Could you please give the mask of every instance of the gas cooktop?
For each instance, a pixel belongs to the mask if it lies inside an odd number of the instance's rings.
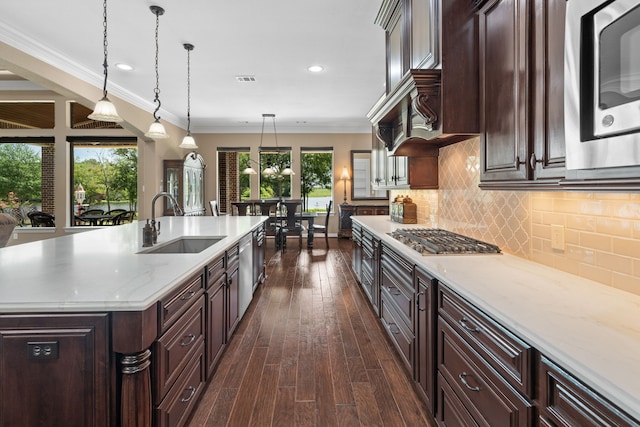
[[[392,237],[424,255],[439,254],[477,254],[500,253],[499,247],[495,245],[478,240],[442,229],[418,228],[406,228],[404,229],[398,229],[388,234]]]

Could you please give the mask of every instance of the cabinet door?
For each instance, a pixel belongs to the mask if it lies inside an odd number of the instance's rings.
[[[386,150],[382,141],[377,137],[375,132],[372,132],[372,136],[371,165],[371,170],[372,188],[382,188],[386,186],[386,177],[387,161]]]
[[[566,4],[567,0],[535,0],[533,36],[533,59],[534,63],[533,90],[533,133],[534,151],[529,157],[530,166],[534,167],[535,180],[550,178],[555,179],[564,178],[565,174],[564,102],[564,35]]]
[[[264,224],[253,232],[253,287],[254,291],[264,279],[265,275],[265,229]]]
[[[226,338],[225,307],[225,298],[226,278],[224,274],[218,279],[219,283],[210,288],[207,294],[207,339],[206,343],[207,349],[206,359],[208,377],[213,373],[215,366],[225,348]]]
[[[395,184],[398,186],[409,186],[409,174],[408,157],[401,156],[399,157],[395,157]]]
[[[0,426],[109,426],[117,422],[110,419],[112,399],[114,395],[111,390],[108,330],[108,315],[104,314],[89,315],[43,316],[12,315],[0,316]]]
[[[529,169],[526,165],[528,133],[527,107],[529,94],[528,85],[529,79],[527,23],[529,0],[489,0],[478,13],[479,20],[480,74],[481,172],[482,181],[503,180],[522,180],[529,179]]]
[[[435,303],[434,290],[435,280],[419,268],[416,268],[415,272],[416,288],[417,292],[416,297],[416,321],[415,326],[416,348],[416,359],[414,377],[421,392],[427,403],[428,408],[435,414],[435,402],[433,398],[435,391],[435,376],[436,372],[434,340],[435,338],[435,326],[434,321],[435,317]]]
[[[239,283],[239,271],[236,264],[235,269],[227,273],[227,337],[231,337],[239,321],[239,301],[238,297]]]

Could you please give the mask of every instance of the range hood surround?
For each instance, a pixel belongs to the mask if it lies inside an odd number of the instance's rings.
[[[373,124],[377,138],[383,142],[388,151],[388,156],[438,156],[439,147],[462,141],[477,136],[476,129],[462,131],[457,131],[455,120],[443,121],[442,74],[440,69],[411,69],[393,91],[379,101],[371,110],[367,116]]]
[[[438,156],[438,148],[477,136],[477,133],[458,132],[450,125],[451,121],[445,122],[442,116],[442,74],[440,69],[411,69],[391,93],[381,99],[371,110],[367,116],[374,126],[376,137],[382,141],[387,149],[389,156]]]

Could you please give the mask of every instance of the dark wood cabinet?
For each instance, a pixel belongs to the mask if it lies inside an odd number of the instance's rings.
[[[600,426],[604,425],[615,426],[639,426],[640,424],[627,415],[614,405],[553,362],[544,356],[540,356],[538,363],[538,372],[540,388],[540,412],[539,419],[540,425],[549,426]]]
[[[436,281],[430,274],[419,267],[415,267],[416,309],[414,331],[415,329],[416,351],[414,376],[418,389],[431,412],[435,413],[435,388],[436,364],[434,359],[435,351],[435,291]]]
[[[565,174],[564,162],[565,154],[563,115],[564,15],[567,0],[487,0],[478,11],[479,41],[481,163],[481,188],[537,188],[545,186],[556,187]]]
[[[226,340],[225,303],[226,275],[224,272],[210,281],[210,286],[207,290],[207,328],[206,355],[207,375],[212,376],[216,365],[221,356],[226,345]]]
[[[264,223],[253,231],[252,239],[253,261],[253,291],[255,291],[259,285],[259,284],[263,282],[265,278],[265,257],[266,245],[265,247],[266,239],[266,229]]]
[[[389,205],[359,205],[344,203],[339,205],[339,228],[338,237],[344,237],[348,238],[352,236],[352,223],[351,216],[356,215],[389,215]]]
[[[226,305],[225,309],[226,313],[226,334],[227,340],[233,333],[240,319],[239,314],[239,299],[238,295],[239,289],[239,246],[235,244],[232,248],[228,249],[226,255],[227,259],[226,278],[227,276],[226,287]]]
[[[380,266],[380,316],[389,335],[400,354],[409,372],[413,374],[414,364],[415,328],[414,324],[416,307],[415,302],[415,292],[413,274],[413,265],[398,253],[383,244],[381,245]]]
[[[438,395],[453,393],[473,420],[474,424],[496,426],[533,426],[535,412],[532,396],[533,349],[443,285],[439,284],[438,294],[437,347],[437,354],[439,378],[438,383]],[[453,414],[445,412],[441,401],[437,418],[443,425],[448,425],[447,415],[456,418]]]
[[[380,311],[380,289],[379,285],[380,263],[380,249],[381,247],[380,240],[367,230],[363,228],[362,232],[361,273],[361,285],[371,304],[375,312],[379,315]]]
[[[76,426],[106,426],[115,425],[117,421],[112,408],[116,397],[110,378],[114,370],[113,361],[109,357],[109,315],[96,313],[88,315],[0,315],[0,426],[34,426],[53,425]]]

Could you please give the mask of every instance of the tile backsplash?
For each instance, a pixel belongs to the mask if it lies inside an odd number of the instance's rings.
[[[439,160],[439,190],[391,191],[392,198],[399,194],[409,195],[418,206],[418,222],[429,222],[440,227],[498,245],[505,252],[562,270],[640,295],[640,194],[628,193],[545,192],[529,191],[496,191],[479,189],[479,138],[441,148]],[[564,249],[552,249],[552,225],[564,235]]]

